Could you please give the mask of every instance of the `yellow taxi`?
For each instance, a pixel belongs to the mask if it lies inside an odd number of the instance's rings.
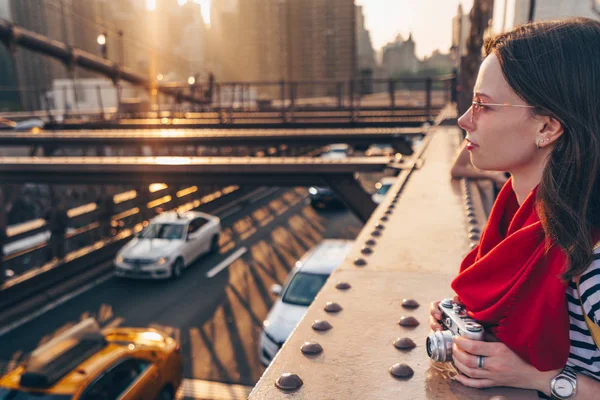
[[[182,358],[179,346],[175,340],[153,329],[143,328],[114,328],[101,331],[95,319],[87,319],[71,328],[34,350],[20,366],[0,379],[0,400],[61,400],[65,399],[90,400],[164,400],[173,399],[182,381]]]

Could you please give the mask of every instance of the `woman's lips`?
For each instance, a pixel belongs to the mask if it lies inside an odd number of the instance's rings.
[[[467,139],[467,146],[466,144],[467,150],[472,150],[478,147],[480,147],[479,146],[471,141],[472,140]]]

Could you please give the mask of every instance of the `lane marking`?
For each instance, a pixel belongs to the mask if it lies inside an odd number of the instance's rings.
[[[25,324],[31,321],[45,313],[55,308],[80,295],[96,286],[101,284],[113,277],[113,272],[111,272],[106,275],[99,278],[89,283],[70,293],[63,296],[32,313],[0,329],[0,337]]]
[[[248,193],[236,200],[226,204],[212,211],[212,215],[217,215],[221,212],[225,211],[234,206],[237,205],[243,201],[250,198],[255,195],[259,194],[265,190],[265,189],[261,187],[249,193]]]
[[[244,254],[248,251],[246,247],[242,247],[228,257],[216,266],[206,273],[206,277],[212,278],[242,256]]]
[[[218,214],[219,218],[224,219],[229,216],[243,209],[243,207],[238,205],[232,208],[223,214],[219,215]]]
[[[251,200],[250,200],[249,204],[253,204],[266,197],[278,191],[280,189],[277,187],[271,190],[266,192]]]

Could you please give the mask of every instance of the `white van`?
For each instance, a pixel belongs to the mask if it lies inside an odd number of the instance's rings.
[[[315,297],[327,280],[330,275],[344,260],[354,244],[353,240],[327,239],[305,254],[292,271],[284,289],[279,285],[273,285],[271,289],[275,294],[280,295],[265,319],[259,343],[259,357],[262,364],[268,366],[290,334],[301,320]]]

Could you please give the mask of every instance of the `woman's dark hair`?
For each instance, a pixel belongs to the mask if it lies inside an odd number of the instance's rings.
[[[537,209],[546,235],[562,248],[568,257],[569,263],[562,277],[565,281],[583,273],[593,260],[593,249],[592,236],[597,234],[600,229],[600,21],[580,17],[561,20],[537,22],[523,25],[486,41],[485,46],[486,56],[493,52],[499,59],[504,77],[513,90],[527,103],[534,106],[533,113],[553,117],[561,123],[564,133],[557,141],[549,156],[537,195],[538,204]]]

